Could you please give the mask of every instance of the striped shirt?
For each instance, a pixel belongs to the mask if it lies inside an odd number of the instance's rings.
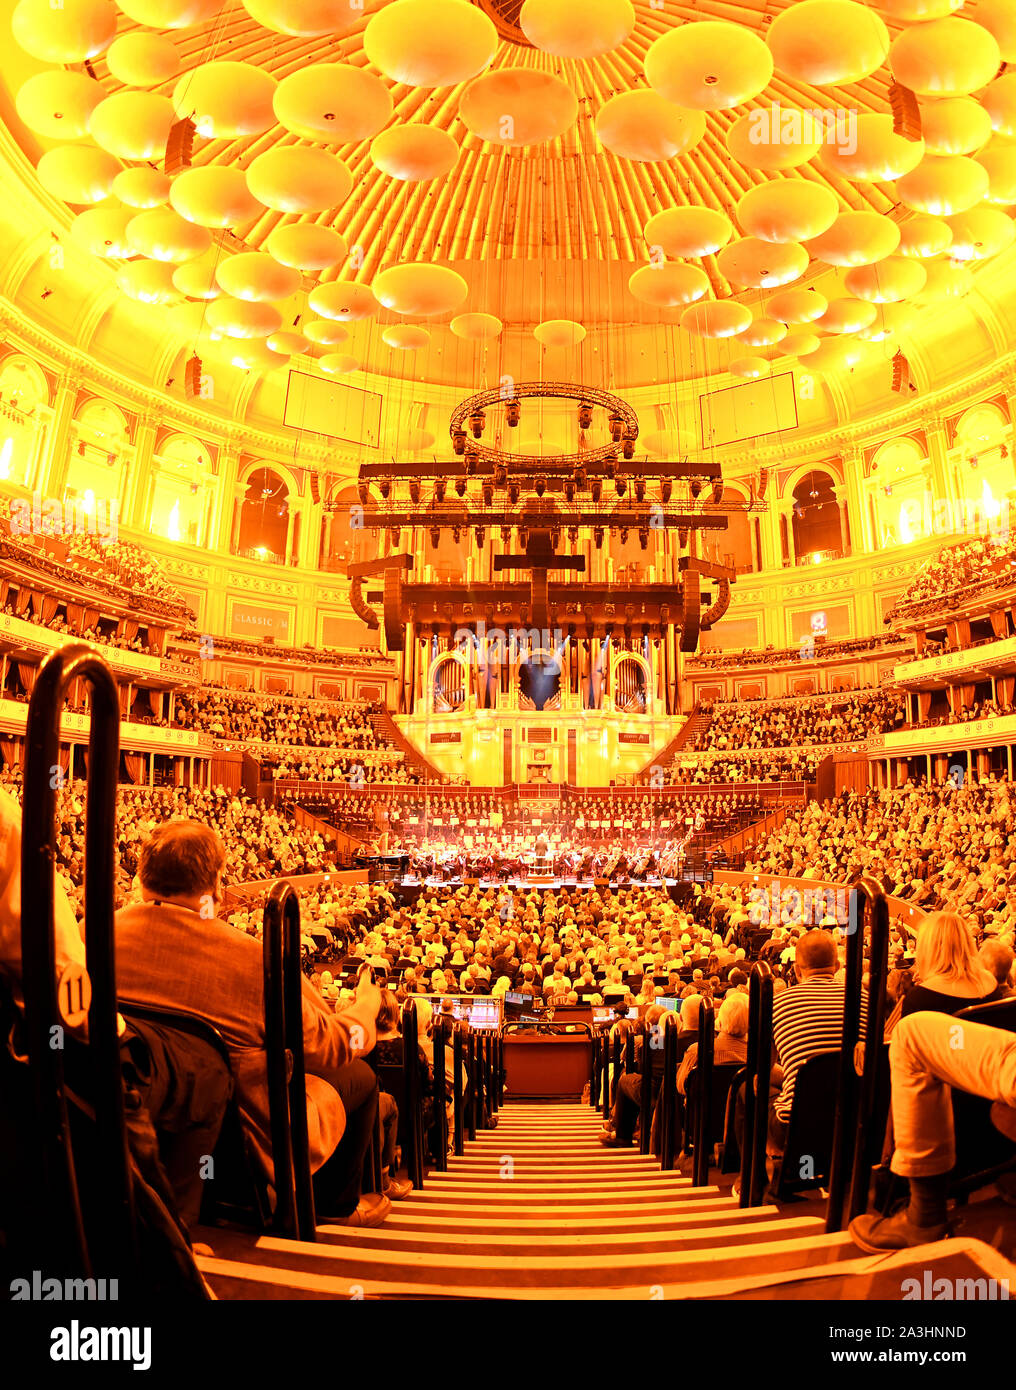
[[[783,1071],[783,1088],[774,1103],[775,1114],[780,1120],[789,1121],[797,1072],[804,1062],[820,1052],[841,1051],[845,984],[829,976],[818,975],[777,995],[773,1003],[773,1033],[779,1063]],[[862,988],[860,1035],[863,1039],[867,1018],[868,992]]]

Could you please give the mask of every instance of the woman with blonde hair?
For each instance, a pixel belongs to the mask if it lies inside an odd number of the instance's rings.
[[[915,983],[900,1000],[887,1025],[887,1036],[900,1018],[917,1012],[928,1011],[952,1014],[968,1007],[1002,997],[996,979],[978,960],[973,932],[960,913],[942,911],[930,915],[921,925],[918,932],[913,973]]]

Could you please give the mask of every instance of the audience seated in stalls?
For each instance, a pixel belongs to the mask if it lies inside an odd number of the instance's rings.
[[[918,929],[913,985],[900,1000],[887,1022],[886,1035],[890,1035],[900,1018],[926,1011],[952,1014],[964,1008],[1003,997],[1001,987],[994,974],[978,956],[972,931],[963,917],[956,913],[941,911],[928,916]]]
[[[998,987],[997,998],[1016,998],[1016,990],[1014,986],[1016,954],[1011,946],[995,938],[988,938],[982,944],[978,953],[979,962],[996,980]]]
[[[635,1052],[635,1071],[625,1073],[616,1079],[615,1094],[610,1121],[600,1133],[601,1142],[610,1147],[629,1147],[633,1141],[640,1113],[642,1090],[642,1041],[638,1039]],[[649,1113],[655,1105],[663,1079],[663,1044],[662,1025],[666,1010],[661,1006],[655,1004],[646,1010],[644,1021],[649,1030],[652,1104]]]
[[[1016,1147],[1016,1034],[967,1020],[958,1023],[944,1012],[923,1010],[902,1018],[890,1042],[891,1111],[895,1145],[891,1161],[891,1171],[909,1180],[908,1206],[893,1214],[867,1213],[852,1220],[848,1232],[860,1249],[873,1253],[909,1248],[950,1235],[946,1206],[950,1175],[956,1163],[951,1086],[991,1101],[991,1122]]]
[[[745,1062],[747,1052],[748,1020],[748,995],[735,991],[726,995],[716,1014],[716,1036],[714,1044],[714,1066]],[[688,1075],[697,1066],[698,1044],[696,1039],[686,1051],[679,1067],[677,1078],[677,1088],[680,1094],[686,1094]]]
[[[342,704],[332,701],[243,693],[206,685],[178,693],[175,700],[173,726],[203,730],[218,738],[244,742],[369,750],[381,748],[370,719],[370,707],[365,704]]]
[[[121,910],[116,917],[117,982],[120,999],[184,1010],[217,1027],[229,1049],[241,1116],[254,1149],[270,1180],[272,1169],[262,994],[263,954],[255,941],[220,921],[226,851],[216,832],[194,821],[174,821],[156,827],[142,847],[139,864],[140,902]],[[303,983],[304,1039],[310,1145],[320,1215],[351,1225],[372,1226],[382,1223],[391,1204],[381,1195],[362,1196],[363,1163],[378,1117],[377,1079],[361,1057],[373,1047],[381,993],[364,972],[354,998],[340,1014],[333,1014],[307,979]]]

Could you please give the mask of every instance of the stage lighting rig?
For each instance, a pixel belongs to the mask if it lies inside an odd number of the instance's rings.
[[[451,434],[453,450],[456,455],[460,456],[464,454],[467,434],[461,429],[454,429]]]
[[[615,444],[621,442],[624,430],[625,421],[619,412],[613,411],[608,415],[608,421],[610,428],[611,439]]]
[[[590,487],[590,491],[591,499],[594,504],[599,505],[602,497],[602,484],[601,480],[597,478],[592,480]]]
[[[547,487],[547,480],[545,476],[541,475],[535,481],[534,486],[534,490],[538,498],[542,498],[545,494]]]
[[[381,479],[378,484],[380,495],[386,501],[390,498],[392,490],[392,485],[390,479]]]
[[[511,428],[515,428],[519,425],[521,408],[521,402],[514,398],[506,402],[505,409],[507,426]]]
[[[447,479],[441,478],[435,482],[434,491],[434,499],[437,504],[443,504],[445,500],[447,488]]]
[[[673,491],[673,485],[672,480],[668,478],[661,479],[661,499],[664,505],[670,504]]]
[[[618,497],[622,499],[625,497],[627,490],[627,482],[622,476],[618,476],[615,480],[615,490]]]
[[[485,507],[490,507],[493,502],[494,489],[492,483],[484,482],[481,489],[482,502]]]
[[[581,430],[586,430],[590,428],[592,423],[592,414],[593,406],[587,402],[583,401],[578,408],[578,425]]]
[[[644,503],[646,495],[646,483],[645,479],[640,477],[635,479],[634,486],[635,498],[639,504]]]
[[[479,440],[484,433],[486,416],[484,410],[477,410],[469,415],[469,425],[474,438]]]
[[[463,498],[466,493],[466,480],[463,478],[459,478],[455,484],[455,491],[459,498]]]
[[[418,479],[413,479],[409,485],[409,493],[411,502],[415,506],[419,506],[421,499],[421,486]]]

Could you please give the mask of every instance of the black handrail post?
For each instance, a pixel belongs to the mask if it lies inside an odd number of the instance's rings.
[[[847,1217],[848,1222],[867,1209],[871,1175],[871,1143],[876,1137],[869,1133],[882,1057],[884,1030],[889,937],[889,908],[885,894],[880,885],[872,884],[872,913],[868,955],[869,967],[868,1008],[865,1033],[863,1066],[858,1091],[857,1123],[855,1127]]]
[[[677,1105],[676,1074],[677,1070],[677,1041],[678,1023],[673,1013],[668,1012],[664,1022],[663,1075],[661,1090],[661,1168],[668,1172],[674,1168],[676,1143]]]
[[[615,1100],[622,1071],[622,1042],[620,1034],[615,1025],[612,1050],[612,1066],[610,1073],[609,1100],[612,1107]]]
[[[68,1014],[81,1011],[90,984],[88,1015],[89,1056],[93,1066],[97,1145],[104,1158],[96,1177],[98,1200],[94,1230],[102,1233],[102,1256],[126,1276],[137,1270],[136,1216],[125,1120],[117,1018],[114,930],[115,832],[120,710],[115,680],[107,663],[86,643],[69,643],[46,658],[38,673],[29,704],[26,737],[21,868],[21,940],[25,1026],[36,1120],[37,1168],[50,1215],[40,1248],[52,1266],[78,1270],[90,1278],[92,1270],[67,1119],[62,1048],[52,1043],[63,1031],[56,976],[54,875],[58,786],[63,782],[59,731],[65,693],[72,680],[84,678],[90,686],[90,725],[85,831],[85,945],[87,979],[70,975],[61,983],[68,992]]]
[[[439,1172],[447,1171],[448,1124],[446,1104],[447,1096],[447,1080],[445,1072],[445,1057],[446,1027],[444,1019],[440,1016],[434,1022],[432,1034],[433,1042],[433,1072],[434,1122],[436,1133],[435,1169]]]
[[[500,1106],[500,1072],[498,1054],[498,1046],[499,1038],[492,1032],[489,1036],[489,1049],[488,1053],[490,1073],[490,1086],[493,1116],[497,1116]]]
[[[635,1070],[635,1030],[632,1028],[628,1028],[625,1041],[623,1072],[629,1074],[633,1074]]]
[[[599,1060],[599,1037],[594,1037],[590,1063],[590,1088],[589,1103],[591,1108],[596,1109],[599,1104],[599,1075],[600,1071]]]
[[[662,1041],[657,1025],[650,1026],[642,1023],[642,1048],[640,1064],[640,1152],[643,1156],[650,1154],[651,1142],[652,1099],[652,1053]]]
[[[865,924],[868,907],[873,905],[878,888],[870,879],[861,879],[850,893],[846,956],[846,973],[837,1102],[830,1166],[826,1231],[831,1234],[842,1229],[854,1151],[855,1131],[858,1121],[858,1080],[855,1068],[854,1054],[859,1035],[859,1027]]]
[[[699,1017],[696,1068],[696,1106],[694,1134],[693,1186],[705,1186],[708,1182],[709,1160],[709,1139],[711,1124],[711,1106],[715,1029],[713,1000],[703,997]]]
[[[470,1026],[467,1031],[467,1066],[470,1094],[467,1109],[468,1137],[471,1142],[475,1141],[477,1132],[479,1108],[479,1100],[476,1055],[476,1034]]]
[[[403,1006],[402,1017],[404,1085],[405,1100],[409,1113],[406,1119],[406,1161],[410,1179],[415,1190],[423,1188],[424,1173],[422,1120],[422,1089],[419,1058],[418,1022],[415,1002],[410,998]]]
[[[291,1122],[287,1046],[285,970],[285,957],[282,926],[285,891],[276,895],[274,888],[264,907],[262,939],[266,1068],[268,1082],[273,1174],[276,1201],[273,1228],[289,1238],[298,1239],[298,1222]]]
[[[753,1207],[762,1204],[767,1180],[766,1158],[769,1122],[769,1096],[773,1040],[773,974],[766,962],[758,962],[753,967],[751,981],[756,987],[755,1031],[755,1077],[748,1076],[745,1099],[746,1117],[749,1104],[752,1112],[750,1150],[746,1140],[745,1147],[748,1152],[749,1168],[746,1201],[744,1187],[741,1196],[741,1205]],[[750,1096],[747,1088],[748,1084],[753,1086]]]
[[[601,1047],[601,1084],[602,1116],[605,1124],[609,1123],[611,1115],[610,1090],[610,1038],[609,1031],[605,1030],[601,1035],[600,1041]]]
[[[464,1153],[464,1095],[462,1083],[463,1057],[463,1024],[457,1024],[453,1028],[452,1041],[454,1125],[454,1152],[456,1157],[462,1157]]]

